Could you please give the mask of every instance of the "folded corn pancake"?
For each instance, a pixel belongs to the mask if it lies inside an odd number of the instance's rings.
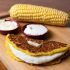
[[[11,35],[7,35],[6,38],[6,45],[11,55],[12,56],[16,59],[20,61],[20,60],[24,61],[28,63],[35,64],[42,64],[48,62],[46,63],[53,61],[53,60],[58,58],[62,56],[67,52],[70,47],[69,45],[62,43],[54,41],[47,41],[41,40],[31,39],[24,36],[19,35],[15,35],[9,34]]]

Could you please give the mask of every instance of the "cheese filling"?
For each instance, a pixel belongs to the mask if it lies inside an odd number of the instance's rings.
[[[27,41],[28,44],[35,47],[39,47],[43,44],[40,44],[36,42],[31,41]]]
[[[42,25],[38,24],[29,24],[31,25],[27,25],[24,31],[25,34],[30,35],[41,35],[45,34],[48,30],[47,28]]]
[[[3,31],[8,30],[12,30],[18,28],[18,26],[16,22],[14,21],[10,21],[0,20],[0,30],[5,30]]]
[[[20,59],[28,63],[36,64],[40,64],[44,63],[49,62],[63,55],[65,52],[57,53],[53,55],[47,56],[40,56],[36,57],[28,55],[16,49],[11,45],[13,44],[8,43],[9,46],[13,54]]]

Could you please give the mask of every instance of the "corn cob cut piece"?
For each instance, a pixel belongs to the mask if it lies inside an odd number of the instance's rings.
[[[12,6],[10,10],[10,17],[11,17],[19,21],[33,22],[41,23],[45,24],[54,25],[60,26],[64,26],[68,23],[69,19],[69,14],[65,12],[55,9],[47,7],[38,6],[27,4],[17,4],[13,6]]]

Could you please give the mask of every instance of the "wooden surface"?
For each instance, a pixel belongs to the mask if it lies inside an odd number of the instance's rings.
[[[5,36],[1,35],[0,36],[0,58],[3,63],[4,63],[8,70],[70,70],[70,57],[65,60],[61,63],[56,65],[48,66],[33,66],[26,63],[20,62],[17,61],[13,59],[8,55],[6,47],[4,46],[5,42]],[[70,27],[60,27],[48,26],[49,32],[50,30],[51,36],[47,39],[49,40],[53,40],[65,43],[69,44],[70,42]]]
[[[4,64],[0,61],[0,70],[7,70],[7,69]]]
[[[70,70],[70,57],[61,63],[56,65],[48,66],[32,66],[25,63],[19,62],[18,62],[14,60],[8,55],[7,50],[4,45],[5,41],[5,36],[1,35],[0,36],[0,58],[1,62],[2,62],[5,64],[3,65],[4,64],[0,63],[0,70],[3,69],[1,70],[7,69],[3,67],[5,66],[4,65],[7,67],[8,70]],[[70,0],[0,0],[0,15],[1,17],[0,18],[4,17],[6,15],[6,11],[9,11],[10,7],[14,4],[19,3],[26,3],[38,5],[47,6],[54,8],[55,8],[68,12],[70,11]],[[69,45],[70,41],[70,27],[60,27],[48,26],[48,27],[51,32],[51,37],[47,40],[54,40],[66,43],[68,43]]]

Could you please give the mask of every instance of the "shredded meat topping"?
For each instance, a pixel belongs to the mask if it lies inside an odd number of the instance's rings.
[[[63,47],[67,46],[66,45],[66,44],[60,42],[52,41],[48,41],[40,40],[30,39],[24,36],[18,35],[17,36],[12,34],[10,34],[9,38],[12,42],[13,40],[13,44],[14,42],[17,46],[17,47],[21,48],[25,50],[27,50],[33,53],[44,52],[53,51],[51,50],[57,49]],[[32,46],[27,43],[28,39],[29,40],[39,43],[42,43],[41,47],[36,47]]]

